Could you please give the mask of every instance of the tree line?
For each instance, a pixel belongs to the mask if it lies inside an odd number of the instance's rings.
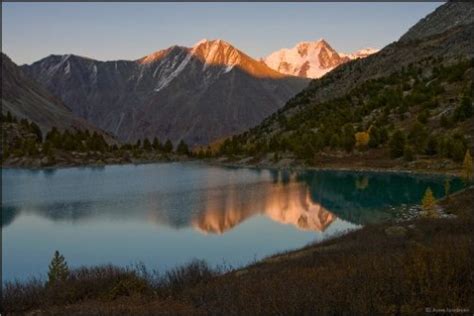
[[[13,143],[7,141],[7,133],[3,133],[2,149],[3,153],[2,158],[5,159],[12,155],[17,157],[42,155],[53,156],[55,151],[76,152],[120,153],[123,152],[130,152],[135,156],[140,154],[154,152],[154,153],[188,155],[192,154],[187,145],[182,139],[175,148],[170,139],[163,143],[155,136],[151,141],[147,138],[138,140],[133,143],[109,143],[105,140],[104,136],[96,131],[82,130],[69,130],[67,129],[62,131],[55,127],[51,128],[44,137],[41,130],[37,124],[24,119],[19,120],[9,112],[5,114],[2,113],[2,123],[13,123],[19,126],[24,135],[15,139]]]

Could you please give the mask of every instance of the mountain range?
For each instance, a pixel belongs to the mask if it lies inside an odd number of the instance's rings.
[[[309,100],[313,103],[322,102],[342,96],[349,91],[369,80],[385,76],[402,67],[407,66],[423,58],[441,56],[446,57],[459,56],[470,52],[470,48],[464,41],[473,33],[469,28],[471,19],[465,14],[473,11],[467,5],[450,2],[418,23],[396,42],[389,45],[380,51],[368,48],[348,54],[337,52],[323,39],[312,42],[300,42],[293,48],[279,50],[258,61],[223,40],[201,40],[192,47],[174,46],[153,53],[136,60],[100,61],[75,55],[51,55],[32,64],[21,66],[22,76],[53,99],[72,116],[76,125],[89,124],[107,132],[123,142],[134,142],[140,139],[157,137],[163,140],[169,139],[174,143],[184,140],[191,145],[203,145],[252,129],[262,130],[269,126],[271,131],[278,128],[274,117],[288,116],[304,105],[299,100]],[[45,129],[55,124],[60,127],[70,120],[51,119],[49,124],[42,123]],[[2,101],[15,113],[19,112],[2,95]],[[38,120],[33,114],[37,109],[31,108],[26,110],[33,120]],[[28,102],[29,106],[36,102]]]
[[[44,85],[48,90],[67,104],[75,114],[116,136],[120,141],[131,142],[140,139],[158,137],[163,140],[168,139],[175,143],[182,140],[192,145],[208,143],[219,138],[241,132],[255,125],[285,104],[287,100],[307,85],[308,79],[285,75],[273,70],[261,62],[254,59],[222,40],[203,40],[191,47],[174,46],[133,61],[110,61],[104,62],[73,55],[52,55],[30,65],[24,65],[21,69],[32,78]]]
[[[324,39],[313,43],[303,42],[291,51],[284,50],[274,53],[262,60],[256,60],[222,40],[209,40],[203,39],[191,47],[174,46],[153,53],[136,60],[100,61],[74,55],[52,55],[30,65],[25,65],[21,68],[28,76],[44,85],[50,92],[70,107],[74,114],[115,136],[123,142],[133,142],[139,139],[158,137],[163,140],[169,139],[175,144],[181,140],[191,145],[203,145],[244,131],[256,125],[283,106],[285,102],[307,85],[310,78],[318,77],[347,61],[365,56],[375,51],[370,49],[348,55],[337,54]],[[299,59],[290,57],[298,53]],[[281,66],[288,65],[288,69]]]

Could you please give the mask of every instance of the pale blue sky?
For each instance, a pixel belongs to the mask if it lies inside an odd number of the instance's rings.
[[[365,47],[380,48],[398,39],[411,26],[443,3],[437,2],[404,3],[398,2],[364,3],[201,3],[7,3],[2,2],[2,50],[18,64],[30,63],[51,54],[61,54],[72,53],[101,60],[136,59],[155,51],[175,44],[189,46],[204,38],[220,38],[225,40],[257,59],[283,47],[293,47],[297,42],[324,38],[338,51],[349,52]]]

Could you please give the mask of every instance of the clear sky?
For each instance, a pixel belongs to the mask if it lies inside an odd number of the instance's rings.
[[[403,3],[399,2],[365,3],[247,3],[49,3],[2,3],[2,50],[18,64],[30,63],[51,54],[61,54],[72,53],[101,60],[136,59],[155,51],[175,44],[190,46],[204,38],[226,40],[253,57],[259,58],[284,47],[292,47],[298,42],[324,38],[339,52],[349,52],[366,47],[380,48],[398,39],[411,26],[443,3],[436,2]]]

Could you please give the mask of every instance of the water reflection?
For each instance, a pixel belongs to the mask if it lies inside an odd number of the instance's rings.
[[[297,183],[285,184],[277,182],[272,185],[264,184],[257,184],[243,189],[235,186],[229,187],[226,193],[220,197],[216,196],[209,196],[207,200],[207,204],[204,210],[192,220],[192,225],[202,232],[221,234],[231,229],[248,218],[257,215],[264,215],[276,222],[283,224],[290,224],[300,229],[307,230],[324,231],[336,217],[318,203],[314,202],[311,198],[308,187],[302,183]]]
[[[264,216],[280,224],[291,225],[301,230],[324,232],[337,218],[360,225],[383,220],[393,217],[393,207],[418,203],[429,185],[437,197],[443,196],[443,178],[416,176],[401,174],[352,173],[348,172],[320,171],[296,172],[272,170],[196,167],[187,170],[181,170],[183,178],[174,181],[165,178],[177,174],[166,169],[155,175],[151,173],[133,183],[116,183],[107,168],[86,170],[52,171],[48,170],[41,174],[34,172],[22,174],[31,186],[21,183],[20,190],[14,186],[2,189],[2,193],[9,198],[2,205],[2,227],[10,225],[20,213],[33,213],[50,220],[75,223],[96,218],[115,220],[134,220],[152,222],[177,229],[191,227],[203,233],[222,234],[254,216]],[[461,187],[461,181],[455,179],[452,183],[453,192]],[[158,176],[163,180],[160,184],[155,182]],[[128,172],[141,172],[139,168]]]
[[[2,245],[3,257],[2,276],[6,279],[29,276],[35,273],[45,274],[53,252],[58,249],[65,254],[71,266],[110,263],[125,266],[136,260],[163,271],[194,258],[204,259],[211,264],[220,264],[224,261],[235,266],[278,252],[301,247],[310,242],[319,241],[333,234],[339,234],[366,224],[392,218],[395,213],[393,208],[420,203],[427,186],[431,187],[437,199],[444,194],[444,177],[427,177],[407,175],[321,171],[296,172],[258,169],[224,168],[188,163],[169,163],[148,165],[108,166],[96,169],[86,168],[71,168],[42,171],[20,170],[2,170]],[[451,181],[452,193],[463,185],[455,179]]]

